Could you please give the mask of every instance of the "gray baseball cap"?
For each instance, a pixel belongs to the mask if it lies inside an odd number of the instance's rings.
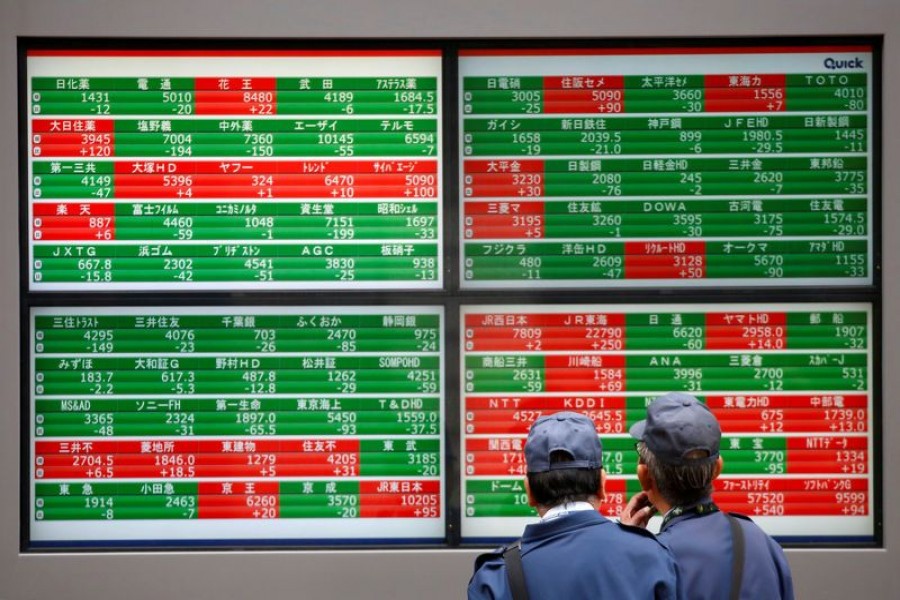
[[[525,456],[528,473],[548,472],[552,470],[577,468],[598,469],[602,467],[602,447],[593,421],[583,414],[571,412],[560,412],[538,418],[531,427],[525,446]],[[550,454],[555,451],[563,451],[571,455],[573,461],[551,464]]]
[[[663,463],[674,465],[681,465],[713,462],[719,455],[721,430],[717,419],[707,407],[692,395],[680,392],[672,392],[656,398],[647,408],[647,418],[634,424],[629,431],[632,437],[645,443],[648,449]],[[708,458],[687,459],[686,455],[697,450],[708,451]]]

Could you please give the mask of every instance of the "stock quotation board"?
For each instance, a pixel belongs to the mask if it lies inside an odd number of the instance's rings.
[[[31,532],[33,541],[176,540],[412,541],[439,540],[444,537],[444,399],[442,311],[439,307],[294,309],[243,306],[231,307],[73,309],[33,309],[32,394]]]
[[[803,544],[871,544],[880,541],[880,76],[880,48],[863,38],[857,43],[711,43],[702,47],[548,47],[537,49],[452,42],[415,47],[233,49],[155,42],[139,48],[20,41],[20,184],[23,548],[456,546],[492,544],[516,538],[536,517],[525,496],[523,447],[530,424],[542,414],[575,409],[595,420],[609,481],[602,513],[615,517],[638,488],[634,444],[627,432],[653,398],[669,391],[689,391],[707,404],[722,422],[725,469],[714,496],[723,509],[748,514],[779,541]]]
[[[869,47],[676,50],[463,50],[460,59],[461,286],[475,289],[637,286],[864,285],[872,283],[872,53]]]
[[[669,390],[695,394],[710,407],[722,425],[724,473],[715,483],[715,499],[722,509],[747,514],[772,534],[784,538],[838,538],[871,539],[873,532],[873,487],[872,316],[869,304],[610,305],[474,305],[461,307],[463,417],[461,423],[463,538],[514,538],[534,516],[524,491],[524,443],[530,425],[541,415],[564,410],[583,412],[595,422],[603,445],[607,498],[600,510],[613,518],[640,487],[636,477],[637,455],[628,427],[645,417],[648,402]]]
[[[33,52],[28,54],[28,113],[29,283],[31,290],[372,289],[391,287],[430,289],[441,288],[440,54],[436,52],[178,53]]]

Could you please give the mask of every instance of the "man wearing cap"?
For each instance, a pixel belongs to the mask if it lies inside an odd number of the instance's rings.
[[[583,415],[571,411],[540,417],[531,427],[524,449],[527,470],[526,491],[530,505],[538,511],[540,522],[526,526],[520,545],[521,562],[528,597],[532,600],[557,599],[573,600],[603,598],[621,600],[682,598],[674,558],[654,537],[643,530],[616,523],[605,518],[597,511],[604,496],[605,477],[602,468],[602,448],[593,422]],[[503,548],[492,553],[480,556],[468,587],[468,599],[507,600],[513,598],[507,564],[503,557]]]
[[[643,491],[633,496],[619,518],[624,523],[644,527],[657,510],[663,517],[659,538],[675,555],[685,592],[693,600],[738,598],[775,600],[793,598],[792,577],[784,553],[777,543],[748,518],[721,512],[712,500],[713,482],[721,473],[723,462],[720,452],[721,428],[713,413],[695,397],[684,393],[669,393],[656,399],[648,406],[646,419],[634,424],[629,432],[638,442],[639,461],[637,474]]]

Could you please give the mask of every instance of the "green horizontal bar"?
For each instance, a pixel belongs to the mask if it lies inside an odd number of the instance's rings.
[[[657,132],[703,130],[768,131],[813,130],[833,132],[858,130],[865,135],[869,122],[867,115],[796,116],[774,113],[765,115],[705,116],[681,116],[673,118],[667,116],[643,117],[617,116],[613,119],[601,115],[595,116],[565,117],[530,116],[526,118],[491,118],[463,116],[463,133],[484,132],[575,131],[587,132],[644,131]],[[766,133],[756,133],[762,138],[758,141],[765,141]]]
[[[49,282],[84,282],[88,283],[119,282],[171,282],[175,283],[206,282],[320,282],[338,281],[345,282],[349,285],[356,281],[390,281],[399,282],[437,281],[437,274],[433,269],[397,268],[382,268],[375,270],[354,270],[352,274],[339,270],[284,269],[277,271],[265,269],[254,270],[220,269],[203,271],[185,270],[176,270],[161,272],[152,268],[145,270],[118,270],[114,271],[98,270],[80,273],[62,270],[52,270],[44,269],[35,275],[35,281]]]
[[[319,243],[297,244],[275,243],[256,244],[243,242],[233,243],[229,242],[199,245],[180,243],[146,244],[117,244],[61,243],[34,245],[34,257],[42,259],[58,256],[82,258],[133,257],[164,258],[214,256],[238,256],[245,259],[284,256],[307,258],[319,257],[325,265],[328,257],[354,257],[367,256],[404,257],[411,260],[416,257],[435,257],[439,254],[437,244],[433,242],[407,241],[400,243]],[[386,252],[396,248],[403,250],[400,254]]]

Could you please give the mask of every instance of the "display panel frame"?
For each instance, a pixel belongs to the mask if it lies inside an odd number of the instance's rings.
[[[465,363],[460,372],[462,412],[460,416],[460,443],[466,456],[460,502],[464,511],[461,529],[465,546],[503,543],[535,519],[523,505],[524,489],[510,491],[506,485],[525,478],[515,457],[524,443],[527,425],[537,417],[558,410],[571,410],[591,416],[598,424],[598,433],[604,445],[608,500],[599,510],[609,518],[615,518],[627,498],[637,490],[632,453],[633,441],[627,433],[629,425],[642,416],[639,406],[661,393],[642,361],[660,362],[649,370],[700,371],[697,375],[674,375],[675,383],[667,389],[715,399],[723,429],[723,453],[727,456],[721,482],[730,481],[732,497],[747,493],[747,498],[730,500],[749,503],[737,511],[747,513],[784,546],[846,546],[869,547],[879,541],[877,530],[882,518],[879,448],[881,391],[875,380],[880,370],[880,312],[869,302],[770,301],[765,303],[725,302],[596,304],[514,302],[515,298],[496,304],[461,305],[461,321],[472,314],[492,321],[465,325],[459,338]],[[704,328],[702,350],[692,352],[682,338],[666,339],[664,317],[670,314],[695,320],[673,329],[687,330],[697,327],[697,316],[754,315],[761,306],[777,314],[860,311],[867,317],[865,353],[867,358],[865,436],[853,436],[862,421],[849,427],[844,440],[865,440],[866,479],[854,478],[857,483],[867,481],[866,510],[857,518],[856,531],[849,529],[843,534],[826,535],[829,516],[808,514],[799,505],[797,514],[789,515],[791,486],[818,479],[825,487],[828,467],[816,474],[802,466],[803,440],[819,438],[823,449],[832,447],[829,435],[840,445],[841,432],[829,434],[825,426],[829,417],[824,417],[818,431],[796,431],[786,417],[782,427],[754,433],[747,424],[761,418],[760,425],[799,401],[817,403],[816,396],[829,397],[832,391],[803,392],[779,379],[779,385],[726,391],[722,387],[722,369],[712,368],[712,383],[702,381],[705,362],[728,357],[739,371],[736,359],[758,357],[761,367],[807,351],[825,365],[823,357],[840,347],[860,355],[856,341],[831,347],[794,345],[787,338],[802,338],[802,324],[795,319],[771,327],[784,327],[783,338],[768,349],[752,349],[754,340],[739,348],[733,339],[716,343],[713,351],[707,346],[722,334],[709,333],[710,322],[695,328]],[[784,442],[783,454],[771,480],[765,474],[756,476],[738,456],[759,440],[759,449],[771,448],[766,444]],[[583,333],[647,328],[637,324],[649,315],[658,317],[662,346],[654,349],[645,337],[580,337]],[[730,407],[722,401],[739,398],[759,398],[774,409],[770,418],[764,408],[757,417],[742,416],[737,404]],[[592,325],[575,321],[563,327],[557,320],[577,316],[609,315],[616,323]],[[572,367],[575,359],[598,361],[591,382],[582,378],[594,368]],[[755,476],[767,483],[784,480],[786,489],[756,487]],[[513,505],[496,506],[493,495],[497,498],[522,494]],[[631,389],[608,384],[630,381],[629,371],[643,388]],[[841,470],[836,467],[832,481],[837,491],[851,480],[839,482]],[[490,414],[514,412],[513,422],[498,421]],[[835,391],[841,408],[845,393],[852,404],[854,391]],[[501,330],[511,333],[532,331],[537,335],[525,338],[500,334]],[[648,529],[657,532],[661,518],[653,518]],[[598,372],[613,372],[610,379],[597,381]],[[766,504],[757,515],[749,512],[754,504]],[[590,339],[604,343],[599,350],[591,350]],[[730,384],[753,385],[752,381],[733,379]],[[572,371],[565,382],[553,374]],[[490,391],[477,390],[479,376]],[[509,358],[521,361],[516,369],[509,368]],[[728,448],[726,441],[741,440],[736,448]],[[808,490],[826,493],[824,487],[810,486]],[[513,376],[489,375],[513,370]],[[741,425],[731,419],[748,419]],[[523,316],[537,321],[519,321]],[[469,484],[479,489],[469,493]],[[800,324],[796,334],[790,331]]]
[[[878,286],[880,233],[874,224],[880,209],[880,55],[870,43],[791,45],[777,39],[750,47],[683,40],[672,48],[638,44],[618,49],[579,44],[471,46],[460,50],[460,142],[465,148],[460,169],[461,227],[465,232],[459,268],[465,276],[461,289],[578,289],[641,288],[854,287]],[[813,176],[802,171],[808,152],[787,136],[806,133],[792,125],[769,125],[767,115],[790,115],[793,105],[810,104],[796,112],[823,110],[790,85],[805,85],[799,71],[819,69],[804,78],[807,86],[853,77],[833,71],[833,63],[863,65],[873,74],[866,84],[865,183],[846,188],[866,192],[866,215],[830,214],[824,220],[865,222],[866,271],[836,265],[861,262],[861,255],[837,256],[829,276],[809,276],[828,267],[815,259],[814,240],[842,254],[848,229],[826,226],[818,240],[791,221],[791,212],[771,212],[771,206],[793,201],[797,207],[831,202],[792,195],[811,191],[787,183],[791,177]],[[755,217],[742,223],[753,235],[706,234],[707,229],[727,231],[714,203],[754,205]],[[708,136],[726,133],[716,127],[746,127],[743,139],[777,140],[743,146],[712,141],[712,153],[703,146]],[[754,171],[754,181],[785,181],[770,187],[720,183],[746,169]],[[808,157],[811,170],[840,159],[834,181],[850,176],[841,159]],[[663,102],[638,95],[677,88],[663,111],[645,108]],[[662,218],[665,211],[674,215],[667,234],[654,234],[651,218]],[[682,174],[681,185],[649,183],[671,171]],[[806,116],[806,127],[845,117]],[[810,240],[807,256],[784,239]],[[778,106],[765,108],[760,93],[779,98]],[[655,148],[641,136],[656,130],[660,140]],[[529,261],[521,266],[502,260],[511,254]],[[662,137],[668,127],[681,132],[678,140]],[[590,266],[581,255],[595,254],[603,261]],[[752,270],[738,254],[755,254]],[[727,160],[728,166],[711,167],[717,155]],[[841,150],[859,153],[864,147],[853,143]],[[573,253],[570,247],[578,245],[599,248]],[[708,167],[688,167],[698,156]],[[705,168],[721,168],[726,172],[701,172]],[[715,124],[716,115],[724,115],[725,124]],[[681,249],[662,248],[677,241]],[[832,58],[846,51],[845,61]],[[765,249],[773,241],[782,248]],[[793,161],[793,167],[773,166]]]
[[[33,292],[89,293],[143,291],[202,292],[410,290],[420,292],[445,290],[443,258],[444,160],[443,62],[440,48],[398,43],[389,47],[355,44],[268,45],[265,49],[235,44],[146,45],[139,49],[100,45],[84,50],[66,47],[24,50],[25,70],[34,62],[35,78],[26,77],[29,157],[26,178],[32,227],[28,247]],[[86,61],[91,77],[73,76]],[[92,76],[104,90],[77,92],[90,87]],[[32,92],[32,82],[42,82],[43,88]],[[261,265],[239,264],[246,257]],[[147,69],[132,77],[129,69]]]
[[[151,303],[175,306],[203,301],[222,306],[268,304],[315,305],[318,301],[322,306],[372,302],[376,304],[438,304],[445,309],[446,371],[444,382],[447,397],[445,422],[447,449],[445,458],[447,527],[446,540],[435,547],[484,546],[484,543],[460,544],[459,490],[460,451],[455,413],[460,411],[456,372],[461,368],[453,340],[458,339],[459,324],[454,318],[462,304],[523,303],[642,303],[665,302],[706,303],[713,297],[720,302],[752,302],[762,297],[784,303],[816,301],[823,291],[800,286],[768,291],[737,286],[701,290],[663,287],[653,290],[629,288],[611,289],[519,290],[461,289],[459,283],[460,240],[459,235],[460,212],[457,176],[460,170],[458,123],[454,116],[458,98],[457,69],[459,52],[468,49],[512,49],[533,47],[533,40],[352,40],[343,42],[232,40],[196,41],[153,39],[140,42],[152,48],[257,48],[262,47],[320,49],[407,47],[436,49],[442,53],[443,61],[443,209],[443,289],[417,291],[410,295],[388,290],[352,290],[348,294],[320,290],[298,293],[239,293],[208,290],[193,292],[142,292],[140,300],[120,291],[102,293],[72,292],[64,294],[28,291],[27,218],[21,207],[27,205],[27,165],[20,162],[20,322],[22,356],[29,355],[29,307],[62,305],[89,307],[96,305],[124,306]],[[873,108],[871,172],[872,186],[872,280],[869,286],[835,286],[828,289],[827,301],[863,301],[872,303],[875,326],[873,418],[875,521],[874,539],[863,542],[779,539],[785,547],[882,547],[881,473],[883,458],[880,453],[881,373],[880,305],[881,301],[881,38],[852,36],[846,37],[724,39],[608,39],[542,40],[542,46],[559,49],[684,48],[746,48],[748,52],[758,45],[794,45],[871,44],[874,58],[872,89]],[[34,547],[25,526],[31,496],[27,487],[30,449],[26,435],[33,423],[26,422],[31,409],[24,385],[32,376],[22,360],[22,410],[21,547],[22,551],[91,550],[117,550],[123,547],[79,545],[49,549]],[[28,47],[123,49],[134,45],[133,40],[24,38],[20,40],[19,102],[20,106],[20,157],[28,156],[28,141],[23,134],[22,114],[27,114],[27,99],[21,94],[26,76],[22,58]],[[316,545],[322,548],[379,547],[338,542]],[[237,543],[238,548],[255,550],[278,546],[263,542],[258,545]],[[153,542],[137,547],[126,544],[124,549],[154,549]],[[176,545],[163,550],[194,548]],[[380,547],[399,547],[389,543]]]
[[[51,364],[85,360],[77,357],[92,341],[78,342],[66,331],[78,333],[87,319],[100,319],[83,332],[108,332],[109,350],[86,360],[135,361],[134,375],[145,369],[162,369],[162,381],[199,388],[187,393],[152,391],[147,380],[138,393],[129,383],[90,398],[78,392],[48,393],[53,408],[28,417],[36,427],[31,452],[36,456],[30,484],[32,490],[47,477],[55,481],[44,486],[50,494],[33,502],[30,521],[34,546],[51,548],[66,544],[66,532],[84,531],[77,545],[207,547],[235,545],[320,546],[328,539],[339,545],[433,545],[441,541],[446,524],[446,470],[432,467],[434,457],[445,455],[443,427],[430,426],[426,412],[434,413],[440,426],[446,413],[444,379],[416,378],[409,382],[420,391],[379,391],[378,378],[363,382],[367,371],[398,368],[420,373],[434,369],[444,372],[443,309],[440,305],[346,306],[186,306],[34,307],[31,322],[37,330],[37,318],[45,321],[31,348],[31,368],[47,375],[33,379],[33,411],[53,377]],[[295,394],[276,389],[280,385],[295,386],[281,377],[308,369],[310,376],[321,368],[314,363],[331,360],[355,377],[319,381],[335,391],[309,390]],[[230,370],[250,375],[269,373],[269,378],[241,377],[252,388],[249,392],[208,394],[200,387],[221,385],[221,375]],[[410,317],[417,332],[432,328],[416,319],[438,319],[437,339],[413,343],[419,350],[412,352],[397,316]],[[405,348],[372,353],[374,317],[397,324],[382,325],[382,330],[398,327],[393,343]],[[168,517],[130,519],[129,515],[153,498],[165,498]],[[383,414],[395,411],[398,425],[376,426],[364,414],[375,404],[398,404]],[[310,427],[288,417],[295,402],[294,415],[327,413],[330,426],[315,426],[322,433],[302,433]],[[415,453],[425,461],[366,467],[366,453],[374,464],[388,456],[385,452]],[[70,432],[76,422],[65,417],[71,411],[83,410],[87,429],[108,429],[98,437]],[[127,335],[143,338],[153,331],[164,332],[146,353],[135,354]],[[129,435],[129,422],[140,413],[153,419],[155,433]],[[68,523],[64,513],[85,508],[101,513]],[[412,512],[420,510],[413,496],[421,497],[424,509],[437,513],[413,519]],[[174,364],[197,360],[216,361],[215,372],[197,365]],[[323,493],[329,496],[328,502],[306,511],[305,506]],[[130,370],[119,371],[110,361],[110,385]],[[230,425],[215,416],[226,413],[257,418],[230,420]],[[236,336],[224,345],[215,341],[230,330]],[[86,505],[73,504],[61,496],[83,497]],[[246,496],[246,508],[224,500]],[[195,406],[182,413],[183,403],[206,403],[206,409]],[[160,410],[165,412],[166,433],[160,433]],[[421,439],[426,449],[402,448]],[[149,488],[171,486],[197,489],[176,491]],[[394,474],[374,475],[372,468],[386,468]],[[177,347],[186,343],[199,348],[186,353]],[[257,512],[270,513],[257,522],[248,515]],[[117,524],[113,513],[122,508],[125,515]],[[81,485],[110,490],[79,491]],[[56,508],[58,521],[54,521],[52,504],[67,503]],[[403,504],[386,502],[393,493]],[[311,343],[321,350],[300,351]],[[335,333],[352,332],[347,341]],[[288,416],[287,422],[277,425],[280,416]],[[280,342],[297,350],[279,349]],[[328,454],[327,462],[313,457]],[[165,470],[182,471],[167,477]],[[342,403],[359,405],[344,410]],[[391,481],[406,488],[392,489]],[[392,446],[377,450],[379,442]],[[290,321],[305,321],[290,328]],[[54,349],[74,348],[58,354]],[[253,342],[244,333],[257,335]],[[204,506],[203,494],[211,501]],[[426,489],[416,491],[418,482]]]

